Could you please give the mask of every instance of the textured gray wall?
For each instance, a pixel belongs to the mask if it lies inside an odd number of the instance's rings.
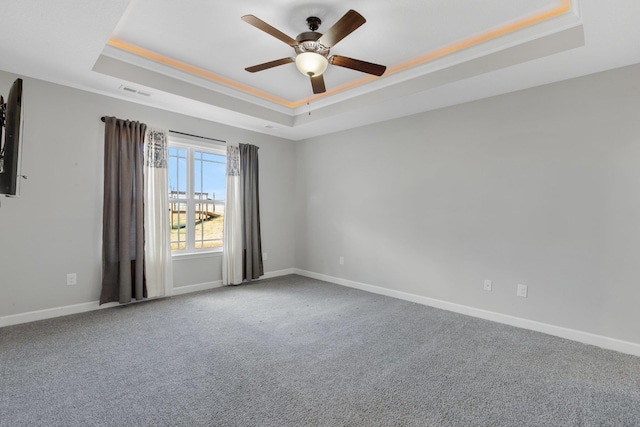
[[[24,77],[24,119],[22,172],[29,177],[22,184],[21,197],[14,199],[2,198],[0,210],[0,317],[94,301],[98,300],[100,288],[103,154],[103,123],[98,119],[105,114],[142,121],[151,126],[258,145],[260,149],[261,209],[263,229],[263,248],[269,256],[265,266],[266,272],[292,268],[294,260],[293,213],[290,208],[293,204],[294,147],[293,142],[81,91]],[[220,256],[206,258],[188,259],[173,262],[176,273],[175,287],[211,282],[221,279]],[[6,95],[11,84],[18,76],[0,71],[0,93]],[[66,286],[66,273],[78,274],[78,285]]]
[[[640,66],[625,68],[307,140],[296,145],[296,267],[304,270],[619,339],[640,343],[640,154]],[[515,297],[518,282],[529,286],[529,298]],[[482,291],[483,279],[493,279],[493,292]]]

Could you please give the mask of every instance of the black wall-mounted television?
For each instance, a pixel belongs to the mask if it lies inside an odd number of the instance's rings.
[[[0,101],[2,112],[2,119],[4,130],[4,139],[2,139],[2,130],[0,127],[0,194],[11,195],[17,195],[18,189],[20,154],[20,141],[22,98],[22,79],[16,79],[11,88],[5,104]]]

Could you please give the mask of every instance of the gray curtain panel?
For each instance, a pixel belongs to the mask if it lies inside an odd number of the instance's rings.
[[[243,280],[250,280],[257,279],[264,274],[261,244],[259,197],[259,186],[258,147],[250,144],[239,144],[240,156],[240,183],[243,200],[242,224],[243,228]]]
[[[134,299],[140,299],[147,296],[144,280],[144,259],[143,198],[144,185],[143,180],[143,148],[146,125],[138,122],[118,119],[114,117],[105,117],[103,233],[102,272],[102,288],[100,304],[117,301],[124,304]]]

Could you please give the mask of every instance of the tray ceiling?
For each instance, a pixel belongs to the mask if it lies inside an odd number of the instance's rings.
[[[619,0],[614,7],[598,0],[456,0],[401,0],[393,2],[328,0],[305,3],[292,0],[250,0],[234,2],[203,0],[114,0],[97,4],[71,0],[59,3],[25,0],[3,4],[4,14],[13,18],[1,29],[0,50],[5,70],[111,96],[282,137],[297,140],[577,76],[639,62],[640,31],[633,18],[640,13],[640,5],[635,0]],[[324,75],[328,92],[313,96],[308,78],[299,73],[293,63],[254,73],[247,73],[245,67],[294,55],[292,47],[240,20],[241,15],[253,14],[291,37],[308,30],[304,21],[311,15],[323,20],[318,32],[325,32],[350,9],[357,10],[368,21],[332,48],[330,53],[386,65],[388,70],[381,78],[331,65]]]

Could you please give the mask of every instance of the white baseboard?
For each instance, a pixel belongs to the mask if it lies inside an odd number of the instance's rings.
[[[84,303],[29,312],[6,316],[0,316],[0,327],[8,326],[53,318],[63,316],[81,313],[117,306],[120,304],[116,302],[99,305],[99,301],[93,301]],[[209,282],[173,288],[173,295],[179,295],[206,290],[212,289],[223,286],[221,280]],[[284,270],[275,271],[265,273],[261,278],[271,278],[295,273],[294,269],[286,269]]]
[[[292,268],[288,268],[290,269],[286,269],[269,272],[267,272],[259,279],[265,279],[283,276],[287,275],[296,274],[296,269]]]
[[[467,306],[404,292],[330,276],[299,269],[294,269],[295,274],[365,291],[396,298],[462,314],[543,333],[628,354],[640,356],[640,344],[553,325]]]
[[[209,282],[198,284],[190,285],[179,287],[173,288],[173,295],[178,295],[212,289],[224,286],[221,279],[217,281]],[[295,274],[294,268],[289,269],[267,272],[257,280],[267,279],[291,274]]]
[[[553,325],[521,318],[413,294],[326,275],[299,269],[291,268],[265,273],[262,279],[277,277],[291,274],[295,274],[365,291],[396,298],[429,306],[483,319],[544,333],[640,357],[640,344]],[[0,327],[14,325],[107,308],[119,305],[118,303],[108,303],[100,306],[98,301],[84,303],[35,311],[0,317]],[[173,295],[179,295],[221,287],[222,281],[214,281],[204,283],[174,288]]]
[[[29,312],[13,315],[0,317],[0,327],[13,325],[49,319],[52,318],[102,309],[103,309],[120,305],[116,302],[99,305],[99,301],[90,302],[84,303]]]
[[[173,288],[173,295],[180,295],[195,292],[213,289],[215,288],[222,287],[222,280],[207,282],[198,284],[176,287]]]

